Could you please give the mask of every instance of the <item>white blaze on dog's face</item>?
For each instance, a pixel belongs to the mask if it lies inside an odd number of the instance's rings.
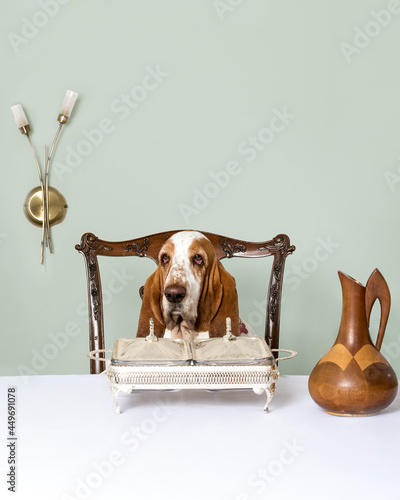
[[[183,231],[174,234],[162,247],[159,254],[159,260],[164,286],[162,301],[162,312],[166,327],[165,337],[193,339],[196,334],[194,329],[198,313],[198,306],[204,278],[208,264],[208,256],[201,244],[203,240],[208,241],[206,237],[197,231]]]

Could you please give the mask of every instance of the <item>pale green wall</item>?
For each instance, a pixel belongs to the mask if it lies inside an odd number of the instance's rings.
[[[174,228],[190,227],[252,240],[268,239],[283,231],[288,234],[298,250],[288,258],[281,323],[281,346],[299,351],[299,357],[280,366],[282,373],[307,374],[335,339],[341,314],[341,292],[336,270],[341,269],[364,283],[376,266],[386,278],[392,293],[392,310],[384,343],[384,353],[400,373],[399,195],[400,191],[400,71],[399,66],[400,4],[387,1],[311,1],[189,0],[104,1],[24,1],[4,3],[0,20],[2,73],[1,112],[2,159],[0,244],[1,266],[1,374],[19,374],[22,366],[43,374],[87,373],[88,327],[86,312],[86,282],[83,259],[73,248],[84,232],[91,231],[104,239],[121,240]],[[66,88],[80,93],[70,124],[64,128],[55,156],[50,182],[66,196],[70,208],[65,223],[52,229],[56,253],[39,265],[40,230],[27,222],[21,210],[26,193],[39,182],[28,145],[15,126],[9,106],[19,102],[24,106],[33,128],[32,139],[41,155],[44,142],[49,146],[57,127],[56,119]],[[138,288],[153,269],[152,261],[103,259],[106,294],[106,331],[109,348],[115,338],[134,334],[138,315]],[[224,263],[237,278],[242,315],[258,325],[260,318],[256,301],[264,292],[263,262],[238,259]],[[77,166],[68,153],[85,149],[85,133],[108,126],[108,131]],[[193,206],[196,190],[217,196],[202,202],[207,205],[185,219],[181,204]],[[125,93],[143,98],[142,84],[153,87],[135,109],[123,112],[120,101]],[[271,142],[253,154],[246,143],[259,133],[267,139],[270,125],[276,129]],[[237,168],[219,193],[212,192],[212,176],[229,167]],[[54,346],[55,338],[67,337],[66,345]],[[273,120],[277,113],[286,113],[285,122]],[[373,315],[373,336],[377,329],[378,311]],[[28,29],[31,22],[41,25],[36,32]],[[38,353],[55,359],[39,362]],[[146,76],[157,70],[159,82]]]

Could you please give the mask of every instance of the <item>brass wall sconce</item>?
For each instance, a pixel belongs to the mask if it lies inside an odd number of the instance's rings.
[[[40,185],[32,189],[27,195],[24,202],[24,214],[31,223],[42,228],[40,263],[43,264],[44,260],[44,252],[45,246],[49,248],[50,253],[54,253],[51,238],[50,227],[63,221],[65,218],[68,206],[65,197],[56,189],[49,186],[49,174],[51,161],[59,135],[64,124],[68,123],[71,113],[79,94],[67,89],[60,112],[57,119],[59,125],[51,147],[48,156],[46,154],[46,144],[44,147],[43,174],[40,164],[30,137],[31,129],[21,104],[17,104],[11,107],[16,123],[21,133],[26,136],[34,156],[38,171]]]

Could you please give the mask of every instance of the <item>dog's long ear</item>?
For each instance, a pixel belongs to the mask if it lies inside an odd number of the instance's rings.
[[[219,266],[219,262],[215,256],[213,256],[213,260],[209,266],[204,277],[198,308],[198,316],[196,324],[196,331],[209,331],[211,322],[218,310],[222,301],[223,293],[223,288],[220,277]]]
[[[238,300],[235,280],[224,268],[216,257],[205,277],[199,305],[199,319],[197,327],[198,331],[209,331],[210,337],[219,337],[225,335],[226,331],[226,317],[230,316],[232,325],[232,333],[237,336],[240,334],[239,321]]]
[[[226,271],[220,262],[218,262],[218,268],[219,280],[223,291],[221,300],[217,309],[211,321],[209,333],[210,333],[210,337],[217,337],[224,336],[226,332],[226,318],[231,317],[231,331],[236,336],[240,335],[239,315],[238,298],[235,279],[231,274]]]
[[[137,337],[146,337],[149,333],[149,324],[150,318],[154,318],[154,332],[157,337],[163,337],[165,332],[165,325],[162,316],[161,304],[162,298],[162,291],[161,274],[158,268],[146,281],[144,287],[144,291],[138,326]]]

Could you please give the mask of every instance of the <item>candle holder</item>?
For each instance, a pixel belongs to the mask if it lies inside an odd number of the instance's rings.
[[[55,148],[58,139],[63,126],[68,123],[71,113],[79,94],[67,89],[57,120],[59,124],[48,155],[44,145],[43,174],[38,157],[30,137],[31,128],[22,106],[18,104],[11,107],[15,121],[21,133],[26,136],[32,151],[37,167],[40,185],[32,189],[26,196],[23,207],[24,213],[28,220],[33,224],[42,227],[40,262],[42,265],[44,261],[44,251],[45,247],[49,248],[50,253],[53,253],[53,248],[50,229],[51,226],[62,222],[65,218],[68,206],[65,197],[56,189],[49,186],[49,176],[51,161]]]

